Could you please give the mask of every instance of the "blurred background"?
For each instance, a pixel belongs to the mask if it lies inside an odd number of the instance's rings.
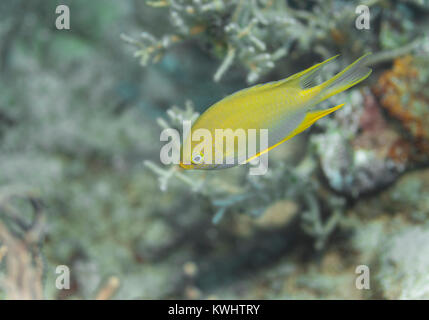
[[[429,0],[392,1],[382,0],[353,1],[235,0],[91,0],[4,0],[0,2],[0,299],[9,299],[367,299],[429,299],[429,77]],[[320,104],[322,108],[347,103],[342,109],[319,121],[311,129],[270,152],[268,175],[251,177],[246,166],[218,171],[182,171],[159,163],[160,133],[164,127],[181,127],[182,119],[194,119],[214,102],[242,88],[255,84],[281,79],[337,54],[342,54],[330,72],[336,72],[367,52],[373,53],[369,60],[374,72],[365,82]],[[62,3],[70,7],[70,30],[57,30],[55,8]],[[358,290],[356,268],[362,264],[370,269],[370,290]],[[66,266],[70,272],[70,289],[57,289],[58,266]],[[371,20],[366,30],[363,19],[367,7]]]

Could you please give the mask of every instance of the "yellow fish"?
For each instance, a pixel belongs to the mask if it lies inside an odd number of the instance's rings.
[[[318,110],[315,106],[320,102],[357,84],[365,79],[370,75],[372,70],[365,65],[365,58],[370,54],[366,54],[330,79],[317,85],[316,80],[322,73],[324,65],[335,59],[338,55],[282,80],[253,86],[239,91],[224,98],[210,107],[196,120],[182,146],[180,166],[185,169],[219,169],[226,168],[251,161],[305,130],[319,119],[341,108],[344,104],[325,110]],[[215,135],[219,129],[229,130],[233,132],[240,130],[252,141],[257,143],[264,128],[268,132],[267,145],[260,144],[257,152],[249,153],[248,144],[239,144],[235,138],[232,143],[232,148],[223,148],[224,137]],[[201,129],[211,137],[202,144],[201,139],[205,139],[206,135],[199,135],[199,139],[195,139],[194,133]],[[248,132],[252,132],[250,128],[257,132],[250,138]],[[217,154],[215,149],[220,146],[221,150]]]

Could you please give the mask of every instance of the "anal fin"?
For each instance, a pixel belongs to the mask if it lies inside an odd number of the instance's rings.
[[[246,160],[246,164],[247,163],[258,157],[263,154],[271,150],[300,133],[307,129],[318,120],[322,118],[339,109],[345,105],[340,103],[340,105],[324,110],[311,111],[306,114],[305,117],[301,123],[283,139],[277,143],[262,151],[253,156]]]
[[[280,142],[281,143],[285,141],[302,132],[308,128],[318,120],[322,118],[339,109],[344,106],[344,104],[340,104],[340,105],[327,109],[323,110],[311,111],[307,113],[304,119],[298,127],[288,135],[285,139]]]

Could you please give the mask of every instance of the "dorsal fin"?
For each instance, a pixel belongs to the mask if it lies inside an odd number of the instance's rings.
[[[281,80],[275,81],[270,82],[262,84],[257,84],[251,87],[243,89],[228,96],[223,99],[228,99],[233,97],[237,97],[246,93],[252,92],[256,94],[262,91],[271,89],[276,88],[283,85],[287,83],[291,83],[296,81],[296,85],[303,89],[307,89],[312,87],[317,84],[316,82],[317,78],[320,74],[322,67],[331,62],[340,55],[335,56],[330,58],[307,69]]]
[[[296,84],[302,89],[308,89],[318,85],[317,81],[319,76],[321,75],[321,72],[328,64],[333,62],[339,55],[336,55],[303,71],[296,74],[284,80],[287,81],[296,81]]]

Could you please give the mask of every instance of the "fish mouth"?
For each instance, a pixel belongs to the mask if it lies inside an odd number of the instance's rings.
[[[193,165],[191,164],[185,164],[182,162],[180,162],[179,165],[180,167],[186,170],[188,170],[193,169]]]

